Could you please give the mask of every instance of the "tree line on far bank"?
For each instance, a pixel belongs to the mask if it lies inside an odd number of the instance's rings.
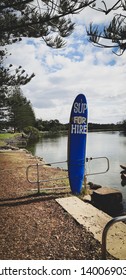
[[[44,132],[45,131],[53,132],[62,131],[68,131],[69,127],[69,123],[65,124],[60,123],[57,119],[53,120],[49,120],[44,121],[41,119],[37,119],[35,124],[37,129]],[[122,121],[124,122],[120,122],[116,124],[110,123],[112,124],[106,124],[92,123],[88,123],[88,131],[101,130],[107,131],[108,130],[112,131],[117,130],[122,131],[126,131],[126,120]]]
[[[13,88],[12,88],[7,96],[0,105],[0,132],[4,129],[8,130],[6,131],[20,132],[25,131],[23,132],[29,133],[32,129],[34,126],[34,131],[35,133],[35,129],[42,132],[57,133],[61,131],[68,131],[69,125],[68,123],[64,124],[60,123],[57,119],[52,120],[48,120],[36,119],[32,105],[23,94],[20,88],[19,87],[15,87]],[[98,130],[118,130],[126,132],[126,120],[123,121],[116,124],[110,123],[112,124],[110,124],[88,123],[88,129],[89,131]]]

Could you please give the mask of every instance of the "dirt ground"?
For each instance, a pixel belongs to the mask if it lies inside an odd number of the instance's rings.
[[[35,158],[24,150],[1,150],[0,153],[0,260],[26,260],[24,259],[32,260],[84,260],[93,259],[97,260],[101,259],[101,244],[95,239],[91,233],[87,232],[85,228],[76,222],[55,200],[55,198],[71,195],[70,189],[55,191],[57,190],[44,191],[39,194],[37,192],[37,185],[29,183],[26,178],[26,170],[29,165],[37,163],[42,163],[39,159]],[[66,172],[59,169],[48,166],[41,166],[41,179],[46,180],[50,178],[63,177],[67,175]],[[62,179],[59,181],[44,183],[44,187],[52,187],[68,185],[68,181]],[[29,171],[29,180],[35,180],[36,174],[36,167],[32,167]],[[114,258],[108,254],[109,260]]]

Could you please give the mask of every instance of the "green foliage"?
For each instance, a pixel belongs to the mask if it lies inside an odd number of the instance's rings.
[[[0,68],[0,81],[1,89],[4,93],[6,91],[8,86],[24,85],[28,83],[35,75],[33,72],[29,77],[25,72],[21,65],[17,68],[15,69],[11,63],[7,68],[4,67],[5,59],[7,58],[8,54],[7,50],[6,49],[4,50],[0,50],[1,63]]]
[[[101,130],[106,131],[104,130],[108,131],[107,130],[113,131],[111,130],[116,131],[116,130],[118,131],[122,131],[126,132],[126,120],[121,121],[123,122],[119,122],[115,124],[113,123],[104,124],[94,123],[88,123],[88,130],[90,131]]]
[[[22,134],[18,133],[2,133],[4,134],[0,133],[0,146],[6,146],[7,142],[7,140],[14,139],[17,137],[18,137]]]
[[[54,48],[60,48],[65,45],[64,38],[68,36],[73,32],[74,28],[74,22],[73,24],[70,18],[70,15],[78,12],[89,5],[91,2],[95,2],[95,0],[89,1],[88,0],[82,1],[48,1],[36,0],[38,1],[30,0],[3,0],[0,4],[0,44],[3,48],[0,50],[1,61],[2,63],[0,69],[0,84],[3,86],[11,85],[10,86],[26,84],[34,77],[34,73],[29,76],[26,74],[24,69],[20,65],[17,69],[13,69],[12,64],[7,68],[4,67],[4,61],[6,56],[11,54],[7,53],[6,45],[22,41],[22,37],[42,38],[47,45],[48,46]]]
[[[62,124],[58,121],[60,120],[54,119],[56,120],[52,120],[46,121],[48,120],[43,121],[42,119],[37,119],[35,123],[35,126],[38,130],[43,131],[49,131],[51,133],[58,133],[60,132],[68,129],[68,125],[64,124]]]
[[[114,130],[118,129],[117,125],[113,124],[114,123],[106,124],[92,123],[88,123],[88,129],[89,131],[94,130]]]
[[[2,40],[2,45],[13,43],[21,40],[22,37],[28,37],[43,38],[47,45],[58,48],[62,47],[64,44],[63,38],[69,36],[74,29],[74,25],[70,19],[70,15],[79,12],[90,4],[96,1],[94,0],[90,1],[86,0],[81,1],[75,0],[70,1],[66,0],[55,1],[49,0],[51,1],[44,1],[40,0],[36,1],[31,0],[31,1],[27,0],[21,1],[23,0],[14,1],[4,0],[0,5],[0,11],[1,15],[0,22],[0,32]]]
[[[95,0],[71,0],[73,1],[65,0],[54,1],[52,0],[45,1],[39,0],[35,1],[31,0],[4,0],[0,2],[0,44],[1,48],[0,53],[1,62],[0,69],[0,82],[2,93],[6,96],[6,91],[8,86],[23,85],[29,82],[35,75],[32,73],[29,77],[21,65],[15,69],[11,63],[6,69],[5,64],[5,59],[9,54],[6,47],[8,44],[12,44],[21,41],[23,37],[41,38],[49,47],[56,48],[64,47],[65,43],[64,39],[74,31],[74,24],[70,16],[81,12],[84,8],[89,7],[99,12],[102,12],[107,15],[112,11],[116,11],[109,24],[101,29],[101,26],[95,26],[91,23],[89,28],[87,28],[87,33],[91,42],[100,47],[112,48],[114,47],[120,50],[120,55],[126,50],[126,25],[125,23],[126,1],[118,0],[108,8],[107,7],[106,1],[101,1],[101,7],[99,7],[99,1]],[[111,46],[106,41],[112,42]]]
[[[123,120],[122,125],[122,129],[126,134],[126,120]]]
[[[73,1],[65,0],[55,1],[51,0],[47,1],[37,0],[38,1],[28,0],[3,0],[0,4],[0,44],[2,47],[0,51],[1,62],[0,71],[0,83],[2,87],[10,86],[26,84],[35,76],[33,72],[29,77],[20,65],[17,69],[13,69],[12,64],[5,68],[4,63],[5,57],[9,55],[5,46],[21,41],[23,37],[27,37],[42,38],[47,45],[53,48],[59,48],[64,47],[65,43],[64,38],[70,35],[74,29],[74,24],[71,19],[70,16],[81,12],[84,8],[89,7],[97,11],[105,13],[107,16],[112,10],[117,11],[108,26],[104,26],[101,31],[101,27],[91,24],[89,29],[87,29],[87,33],[91,42],[101,47],[115,47],[121,51],[121,54],[126,50],[126,26],[125,21],[126,1],[119,0],[112,4],[110,8],[107,8],[106,1],[101,1],[101,7],[99,7],[99,1],[95,0],[71,0]],[[105,41],[106,39],[112,42],[112,45],[108,45]]]
[[[55,119],[56,120],[47,120],[43,121],[42,119],[37,119],[35,123],[35,127],[40,131],[47,131],[51,133],[55,133],[57,134],[59,132],[68,131],[69,127],[69,124],[63,124],[59,122],[59,121]],[[121,130],[125,131],[126,129],[126,120],[123,120],[125,121],[116,124],[112,123],[105,124],[95,123],[88,123],[88,131],[99,130],[105,131],[110,130],[110,131],[115,130],[119,131]]]
[[[6,108],[7,110],[6,105],[6,94],[4,93],[0,90],[0,129],[5,128],[5,120],[7,113],[7,111]]]
[[[24,133],[28,135],[30,141],[37,140],[39,137],[39,133],[38,129],[34,128],[36,127],[29,126],[27,127],[26,127],[23,129]]]
[[[14,129],[14,131],[22,131],[24,127],[29,126],[29,125],[34,126],[35,122],[35,118],[34,111],[33,111],[31,103],[28,101],[27,101],[26,97],[24,97],[22,92],[21,92],[20,88],[15,87],[12,91],[7,99],[7,103],[6,101],[7,106],[8,116],[7,115],[8,121],[7,120],[8,126],[15,128]]]
[[[100,12],[105,13],[103,14],[107,15],[113,11],[115,11],[108,25],[104,25],[102,29],[100,25],[95,25],[91,23],[89,28],[87,29],[87,33],[89,37],[89,40],[95,44],[97,46],[105,48],[112,48],[116,49],[116,53],[118,55],[122,55],[126,49],[126,21],[125,23],[126,15],[126,1],[118,0],[119,1],[116,0],[114,4],[109,3],[110,8],[107,7],[107,1],[101,1],[101,7],[99,7],[99,2],[95,0],[95,6],[93,2],[93,4],[92,8],[97,11]]]

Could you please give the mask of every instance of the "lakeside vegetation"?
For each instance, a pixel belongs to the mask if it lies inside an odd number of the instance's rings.
[[[11,88],[10,92],[9,93],[4,100],[2,99],[1,98],[2,102],[0,102],[0,141],[4,141],[4,140],[5,136],[8,140],[14,136],[17,137],[16,133],[21,133],[21,136],[18,135],[18,137],[27,138],[31,140],[36,140],[45,133],[51,134],[56,134],[65,133],[67,132],[69,128],[69,124],[68,123],[64,124],[60,123],[59,119],[49,120],[36,119],[34,111],[30,102],[23,94],[23,93],[20,88],[16,86],[16,87]],[[121,121],[123,122],[118,122],[117,124],[111,123],[112,124],[89,123],[88,124],[88,131],[122,131],[126,133],[126,120]],[[5,134],[9,132],[13,133],[12,135],[10,134],[6,134],[6,137]],[[3,131],[4,135],[1,134]],[[27,135],[26,137],[22,135]]]
[[[55,134],[63,132],[67,132],[69,128],[69,123],[65,124],[60,123],[58,119],[51,120],[47,121],[49,120],[36,119],[34,123],[34,125],[28,125],[30,126],[25,125],[26,123],[27,125],[27,119],[26,122],[24,120],[24,126],[23,128],[22,125],[14,128],[7,125],[7,121],[4,127],[0,128],[1,133],[9,132],[14,133],[18,133],[23,132],[27,134],[31,134],[32,137],[32,133],[38,135],[39,133],[44,134],[44,133]],[[116,124],[110,123],[112,124],[106,124],[92,123],[88,123],[88,131],[121,131],[126,132],[126,120],[123,120],[125,121]],[[8,134],[9,136],[9,133]]]
[[[20,142],[35,141],[39,139],[39,138],[45,136],[43,135],[48,135],[48,136],[64,134],[68,133],[68,130],[69,124],[63,124],[58,121],[59,120],[42,121],[41,119],[37,119],[35,123],[35,127],[30,126],[26,127],[20,132],[13,133],[15,132],[12,129],[10,132],[6,132],[8,131],[6,127],[3,132],[1,129],[0,138],[0,146],[5,146],[8,144],[17,142],[22,143]],[[121,122],[123,123],[111,124],[105,124],[89,123],[88,126],[88,130],[89,132],[100,131],[122,131],[126,136],[126,121]]]
[[[69,126],[68,122],[67,124],[63,124],[58,121],[57,119],[48,121],[43,121],[40,119],[38,120],[36,120],[36,128],[41,131],[47,131],[51,133],[52,132],[64,131],[68,131]],[[92,123],[88,123],[88,131],[99,131],[97,130],[104,131],[126,131],[126,120],[123,120],[125,121],[116,124],[110,123],[112,124],[106,124]]]

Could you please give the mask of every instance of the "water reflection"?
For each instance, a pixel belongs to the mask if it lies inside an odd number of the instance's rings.
[[[30,150],[33,154],[34,155],[44,158],[44,159],[47,163],[54,162],[58,162],[65,161],[67,158],[67,137],[65,134],[64,136],[54,137],[42,137],[38,142],[28,146],[28,150]],[[60,167],[67,168],[66,163],[62,163],[64,164],[60,164],[60,165]],[[55,166],[59,166],[59,165],[57,165]]]
[[[98,175],[92,176],[88,176],[88,180],[100,185],[114,188],[118,189],[122,192],[125,205],[126,209],[126,188],[121,186],[121,182],[120,173],[121,171],[120,164],[126,165],[126,137],[124,134],[117,132],[89,132],[87,139],[87,157],[108,157],[110,163],[110,167],[109,171],[105,174]],[[32,151],[32,154],[43,158],[47,162],[59,162],[67,160],[67,135],[63,135],[65,136],[43,137],[36,143],[28,146],[28,150]],[[87,173],[101,172],[106,169],[106,161],[103,159],[99,159],[86,164],[86,169]],[[57,166],[67,168],[67,163],[61,164]]]

